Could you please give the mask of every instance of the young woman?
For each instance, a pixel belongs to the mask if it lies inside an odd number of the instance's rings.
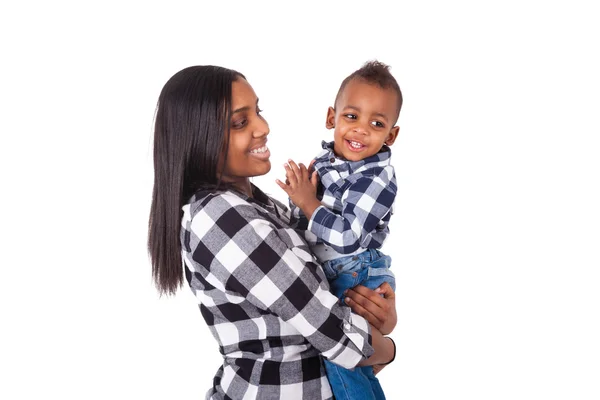
[[[186,279],[199,301],[201,313],[218,343],[224,360],[206,397],[212,399],[332,399],[321,357],[349,369],[358,365],[383,365],[393,360],[395,353],[394,341],[381,335],[390,333],[396,322],[394,296],[388,285],[376,292],[360,286],[348,292],[349,303],[360,316],[341,305],[331,293],[321,266],[316,263],[305,242],[289,226],[289,210],[250,183],[248,178],[269,173],[268,124],[260,114],[257,96],[242,74],[217,66],[194,66],[176,73],[165,85],[159,97],[155,123],[154,156],[155,178],[149,228],[149,247],[155,281],[161,293],[174,294],[183,281],[183,261]]]

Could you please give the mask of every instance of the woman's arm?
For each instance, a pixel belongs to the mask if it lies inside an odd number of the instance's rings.
[[[207,275],[203,279],[215,287],[226,292],[236,293],[256,307],[276,315],[291,326],[327,359],[346,368],[353,368],[362,360],[372,355],[374,350],[371,344],[371,328],[365,319],[350,312],[350,308],[341,306],[337,298],[331,294],[324,274],[315,262],[306,244],[294,230],[286,226],[279,227],[271,217],[261,215],[254,206],[234,196],[222,195],[214,198],[192,219],[189,228],[194,237],[190,237],[190,243],[198,243],[189,252],[194,261],[207,268]]]
[[[367,359],[360,362],[358,366],[377,365],[388,364],[395,356],[395,345],[392,340],[383,336],[389,334],[394,328],[397,322],[397,318],[395,306],[395,294],[388,282],[386,282],[374,291],[364,286],[357,286],[347,291],[345,302],[351,307],[353,311],[362,316],[372,325],[372,345],[375,350],[374,354]],[[384,367],[380,366],[379,370]]]
[[[372,329],[372,345],[375,351],[370,357],[366,359],[359,362],[358,366],[366,366],[373,365],[386,364],[392,361],[395,356],[395,344],[391,339],[384,336],[376,329]]]

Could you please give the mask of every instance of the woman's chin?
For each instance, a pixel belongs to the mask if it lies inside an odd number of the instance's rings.
[[[249,174],[249,177],[253,177],[266,175],[271,169],[271,164],[269,160],[265,160],[260,163],[260,164],[253,167],[251,171],[251,174]]]
[[[271,171],[271,164],[270,160],[266,160],[263,170],[265,171],[260,174],[260,175],[264,175]]]

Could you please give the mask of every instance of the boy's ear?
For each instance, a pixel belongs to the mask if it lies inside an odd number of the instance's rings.
[[[399,131],[399,126],[394,126],[391,130],[386,139],[384,143],[389,146],[391,146],[395,141],[398,135]]]
[[[329,107],[327,113],[326,124],[326,128],[329,129],[335,128],[335,111],[333,107]]]

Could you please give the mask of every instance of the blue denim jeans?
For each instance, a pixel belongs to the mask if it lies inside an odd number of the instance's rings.
[[[347,289],[359,285],[363,285],[371,289],[375,289],[385,282],[389,283],[395,291],[395,277],[389,268],[391,264],[391,258],[374,249],[369,249],[359,254],[327,261],[322,266],[329,281],[332,294],[343,300],[343,292]],[[385,396],[378,380],[374,375],[372,366],[359,367],[349,370],[332,363],[324,359],[327,376],[336,400],[385,400]]]

